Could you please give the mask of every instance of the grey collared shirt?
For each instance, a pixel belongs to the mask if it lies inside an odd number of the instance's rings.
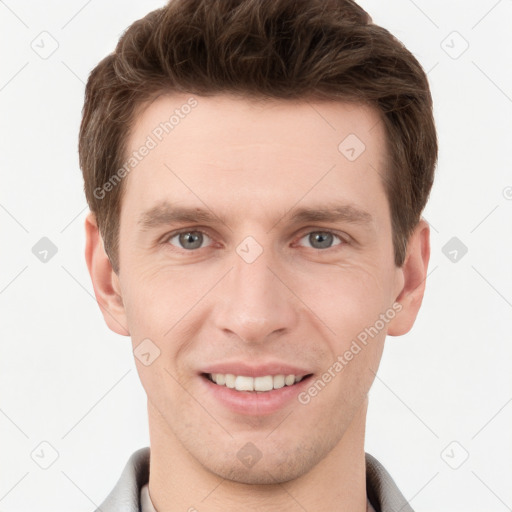
[[[142,487],[140,496],[141,502],[141,512],[157,512],[151,500],[149,492],[149,487],[147,483]],[[376,512],[374,508],[370,502],[367,498],[367,508],[366,512]]]
[[[157,512],[151,501],[148,484],[149,480],[149,468],[150,448],[146,447],[138,450],[131,455],[115,487],[95,512]],[[372,455],[365,453],[366,467],[367,512],[414,512],[387,471]]]

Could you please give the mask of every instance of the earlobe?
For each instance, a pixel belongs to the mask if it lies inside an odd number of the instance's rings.
[[[395,301],[401,305],[401,310],[388,325],[388,335],[395,336],[399,336],[405,334],[410,331],[413,326],[422,303],[425,290],[427,273],[430,256],[430,228],[428,223],[422,218],[411,235],[408,244],[406,259],[400,270],[403,285]]]
[[[90,211],[85,220],[86,242],[85,256],[87,265],[94,289],[95,296],[106,323],[110,329],[120,335],[129,336],[129,332],[127,327],[126,314],[120,291],[119,281],[117,276],[114,272],[110,261],[104,249],[103,243],[94,214]]]

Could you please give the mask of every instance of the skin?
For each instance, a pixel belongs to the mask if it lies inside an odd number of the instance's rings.
[[[377,112],[367,106],[325,101],[289,101],[255,102],[226,95],[197,97],[198,105],[125,178],[120,224],[120,274],[114,274],[92,213],[86,218],[86,259],[96,296],[109,329],[131,338],[134,349],[148,337],[161,353],[148,367],[135,359],[141,382],[147,394],[151,451],[149,493],[158,512],[196,509],[202,511],[266,510],[366,511],[364,436],[369,390],[377,372],[387,334],[398,337],[411,330],[423,298],[430,251],[428,225],[422,218],[410,239],[406,260],[401,269],[394,265],[390,211],[380,176],[386,168],[385,134]],[[198,371],[213,362],[230,361],[265,362],[271,360],[307,368],[317,379],[346,351],[358,334],[374,324],[395,302],[403,308],[306,406],[293,399],[278,411],[260,416],[235,413],[204,393],[204,383]],[[225,223],[180,222],[142,231],[138,221],[143,212],[165,200],[173,205],[206,208],[225,219]],[[371,214],[373,221],[366,225],[345,221],[290,224],[289,217],[295,207],[333,204],[351,204]],[[127,143],[131,152],[142,146],[149,133],[192,95],[161,95],[140,113]],[[348,134],[356,134],[367,148],[355,161],[349,161],[337,148]],[[253,263],[247,263],[235,250],[248,235],[253,237],[264,251]],[[205,234],[199,249],[186,249],[172,233],[179,229],[199,230]],[[262,454],[255,466],[247,467],[236,457],[239,450],[250,441]],[[331,242],[320,247],[313,234],[328,231],[335,232]]]

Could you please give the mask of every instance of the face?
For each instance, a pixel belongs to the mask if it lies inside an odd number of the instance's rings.
[[[370,108],[337,102],[253,102],[224,95],[207,98],[195,96],[194,108],[182,108],[192,95],[160,96],[139,115],[129,139],[129,154],[147,144],[148,136],[156,142],[125,179],[120,222],[120,275],[113,274],[115,287],[123,301],[116,314],[129,331],[135,352],[147,356],[135,359],[140,378],[147,394],[151,437],[170,450],[179,450],[201,467],[221,477],[245,483],[283,482],[305,474],[336,451],[360,414],[379,364],[386,333],[398,311],[395,301],[404,284],[403,271],[394,265],[390,212],[381,177],[386,159],[384,130],[377,113]],[[177,108],[182,113],[167,134],[161,126]]]

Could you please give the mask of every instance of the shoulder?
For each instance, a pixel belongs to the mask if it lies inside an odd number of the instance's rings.
[[[414,512],[405,498],[398,488],[396,484],[391,476],[384,467],[375,457],[368,453],[365,453],[366,465],[366,477],[367,495],[370,502],[377,512]]]
[[[110,493],[94,512],[139,512],[140,508],[140,494],[141,489],[149,480],[149,469],[150,447],[144,447],[134,452],[129,458],[118,481]]]

